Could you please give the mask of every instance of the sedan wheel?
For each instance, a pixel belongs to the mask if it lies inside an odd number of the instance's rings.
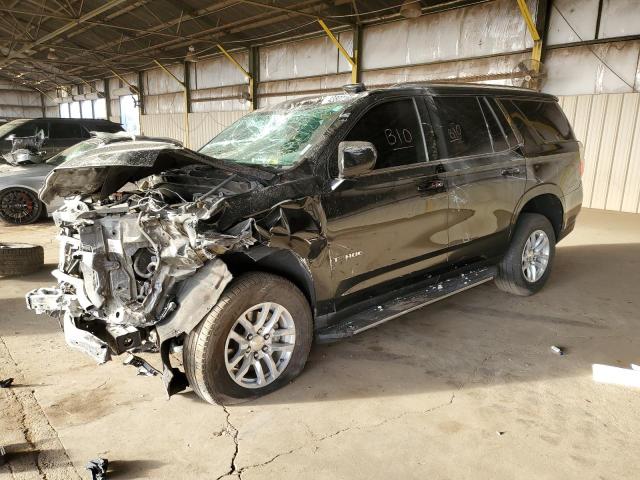
[[[43,211],[43,205],[37,197],[36,194],[29,190],[21,188],[11,188],[0,193],[0,218],[5,221],[12,223],[21,225],[33,223],[39,219]]]

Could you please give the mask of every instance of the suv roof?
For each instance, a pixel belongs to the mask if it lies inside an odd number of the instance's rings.
[[[467,83],[447,83],[425,82],[411,82],[393,85],[382,89],[376,89],[371,91],[408,90],[422,90],[428,93],[437,95],[442,94],[458,94],[481,95],[524,96],[534,98],[543,98],[549,100],[557,100],[557,97],[549,94],[523,88],[507,86]]]

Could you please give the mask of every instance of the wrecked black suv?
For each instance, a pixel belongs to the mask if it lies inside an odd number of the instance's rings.
[[[40,194],[44,201],[63,196],[65,205],[53,215],[60,230],[60,255],[56,288],[40,288],[26,295],[29,308],[63,317],[66,341],[103,363],[116,353],[160,352],[165,386],[170,395],[189,386],[205,401],[225,403],[262,395],[283,386],[303,370],[313,339],[328,341],[350,336],[452,294],[494,279],[499,289],[525,296],[538,291],[548,279],[557,242],[572,230],[581,205],[581,149],[555,97],[518,89],[486,86],[424,84],[367,91],[360,85],[351,86],[342,94],[291,101],[244,116],[196,153],[171,140],[113,135],[89,140],[75,147],[83,150],[50,173]],[[171,356],[182,351],[184,373],[171,363]],[[134,356],[134,363],[148,370],[153,368]]]

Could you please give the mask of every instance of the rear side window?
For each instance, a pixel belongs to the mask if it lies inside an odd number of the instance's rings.
[[[369,141],[377,148],[378,156],[375,169],[380,169],[418,163],[426,161],[423,134],[416,105],[412,98],[381,103],[367,111],[351,130],[344,140],[351,141]]]
[[[77,123],[65,122],[64,123],[52,122],[50,125],[50,138],[55,139],[80,138],[89,138],[89,136],[81,126]]]
[[[520,114],[522,118],[520,120],[529,131],[530,136],[538,143],[552,143],[570,140],[574,140],[571,128],[565,116],[560,107],[555,101],[512,100],[504,103],[511,103],[513,106],[510,113],[512,117]]]
[[[439,144],[445,149],[440,158],[451,158],[463,156],[488,154],[493,152],[492,144],[489,134],[484,114],[476,97],[434,97],[434,101],[437,111],[439,122],[435,129]]]
[[[115,124],[111,123],[98,123],[86,125],[86,128],[90,131],[94,131],[111,133],[115,133],[119,132],[123,130],[120,125]]]
[[[508,150],[509,146],[503,129],[495,113],[486,100],[486,98],[480,99],[480,103],[489,132],[494,151],[497,152]]]

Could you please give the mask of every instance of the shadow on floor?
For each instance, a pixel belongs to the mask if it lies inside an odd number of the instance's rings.
[[[409,314],[352,338],[328,345],[315,345],[303,374],[290,385],[255,402],[262,404],[285,404],[354,398],[396,396],[427,391],[454,391],[464,385],[486,386],[512,382],[532,382],[544,379],[590,375],[591,363],[627,364],[636,361],[640,338],[637,327],[637,312],[640,305],[637,294],[640,277],[640,244],[569,246],[558,249],[554,270],[546,287],[537,296],[517,297],[506,294],[487,284]],[[57,331],[55,319],[47,322],[23,321],[22,331],[28,333]],[[23,299],[8,299],[0,302],[0,313],[17,308]],[[2,315],[0,331],[15,329],[15,319]],[[549,351],[552,344],[566,347],[568,355],[558,356]],[[164,394],[158,381],[148,386],[159,395]],[[192,392],[186,392],[180,397],[199,401]],[[96,367],[96,378],[102,373]],[[158,364],[160,359],[153,358],[152,362]]]

